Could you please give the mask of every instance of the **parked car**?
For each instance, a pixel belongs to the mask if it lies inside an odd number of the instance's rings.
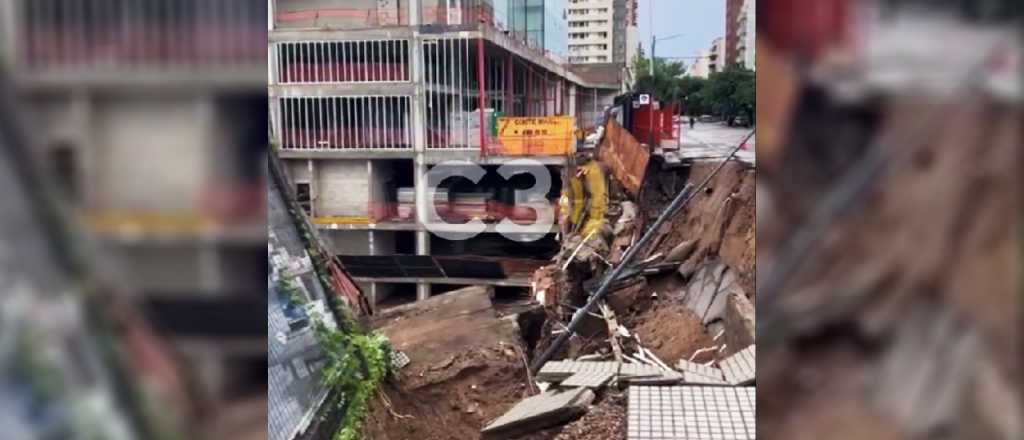
[[[735,126],[739,126],[748,127],[751,125],[751,121],[745,116],[736,116],[732,121],[731,125]]]

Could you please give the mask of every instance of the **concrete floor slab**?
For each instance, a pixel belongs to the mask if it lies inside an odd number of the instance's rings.
[[[570,419],[583,411],[582,407],[589,403],[587,397],[594,395],[585,388],[568,388],[570,389],[549,390],[521,401],[503,415],[486,426],[481,432],[486,435],[490,435],[517,430],[522,427],[527,427],[540,429],[540,427],[561,422]]]

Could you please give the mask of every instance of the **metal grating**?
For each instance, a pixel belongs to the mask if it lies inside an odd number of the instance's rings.
[[[568,378],[561,382],[560,386],[565,387],[599,388],[603,386],[616,375],[611,371],[591,371],[589,372],[582,372],[574,374]]]
[[[660,440],[669,439],[692,440],[747,440],[756,438],[755,411],[755,387],[702,387],[694,386],[648,387],[634,386],[629,388],[627,430],[627,440]]]
[[[747,385],[755,382],[756,375],[755,354],[756,352],[755,345],[752,345],[719,362],[726,381],[733,385]]]
[[[696,363],[691,362],[681,359],[677,364],[677,368],[683,372],[684,382],[691,384],[714,385],[729,385],[724,379],[722,371],[717,368]]]

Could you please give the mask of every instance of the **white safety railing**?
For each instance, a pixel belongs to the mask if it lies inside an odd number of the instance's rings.
[[[280,144],[284,150],[316,150],[321,151],[344,150],[399,150],[412,148],[411,115],[411,96],[360,96],[356,97],[314,97],[284,98],[280,100],[281,123]]]
[[[406,82],[410,81],[409,70],[409,40],[362,40],[360,41],[314,41],[275,43],[277,64],[277,79],[279,83],[291,84],[314,83],[360,83],[383,82]]]

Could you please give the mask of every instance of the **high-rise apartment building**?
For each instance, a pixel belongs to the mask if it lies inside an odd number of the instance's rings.
[[[569,0],[567,12],[569,31],[569,62],[574,63],[611,63],[614,59],[614,0]]]
[[[737,33],[735,58],[729,59],[734,63],[751,70],[755,70],[756,49],[756,0],[744,0],[740,10],[735,28]]]
[[[753,70],[756,50],[756,0],[727,0],[726,11],[725,64],[723,68],[728,65],[736,64]]]
[[[567,12],[568,20],[568,34],[569,62],[577,64],[598,63],[613,63],[628,64],[635,54],[636,42],[636,0],[569,0]]]
[[[566,56],[568,51],[566,5],[567,0],[495,0],[496,9],[501,11],[495,14],[495,25],[510,31],[514,37],[526,43],[529,47],[542,49],[562,57]]]
[[[726,39],[719,37],[712,41],[711,46],[707,52],[708,68],[708,74],[724,71],[728,64]]]
[[[725,61],[723,61],[723,68],[727,65],[732,63],[737,59],[738,49],[740,42],[740,19],[744,4],[748,0],[726,0],[726,30],[724,42]]]

